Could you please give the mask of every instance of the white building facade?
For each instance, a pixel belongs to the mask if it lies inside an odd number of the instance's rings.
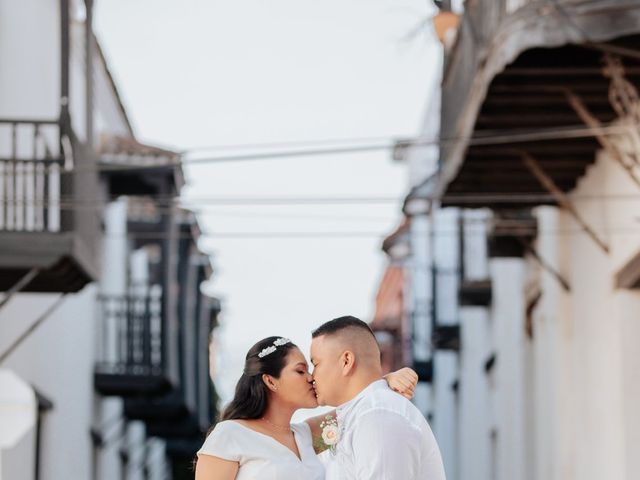
[[[3,295],[0,307],[0,479],[15,480],[183,478],[194,447],[213,418],[215,395],[209,376],[208,343],[220,304],[200,293],[199,286],[211,273],[210,261],[195,248],[200,231],[192,215],[159,204],[155,197],[177,195],[183,183],[177,155],[137,143],[91,26],[93,2],[78,0],[1,0],[0,7],[0,284]],[[137,414],[129,392],[118,391],[124,381],[144,382],[154,351],[162,368],[153,374],[167,381],[161,390],[135,393],[139,401],[163,404],[164,396],[173,394],[171,406],[180,409],[180,415],[162,425]],[[118,172],[113,166],[142,165],[135,174]],[[108,303],[115,298],[127,311],[111,311]],[[106,374],[102,368],[109,363],[113,369]]]
[[[411,272],[408,282],[420,291],[406,297],[408,311],[420,311],[415,300],[425,299],[432,305],[426,312],[428,341],[414,334],[422,349],[414,365],[420,367],[425,356],[430,364],[424,394],[416,395],[416,402],[428,417],[441,447],[449,480],[630,479],[637,477],[640,443],[638,435],[640,392],[638,387],[640,286],[640,148],[637,58],[629,53],[640,45],[640,4],[612,5],[617,2],[597,2],[581,7],[561,1],[542,16],[535,1],[469,3],[456,36],[445,53],[439,127],[442,148],[432,176],[423,174],[434,162],[419,142],[428,142],[435,128],[426,128],[416,147],[405,148],[405,159],[421,164],[422,170],[412,169],[412,189],[403,208],[411,225],[416,222],[407,272]]]

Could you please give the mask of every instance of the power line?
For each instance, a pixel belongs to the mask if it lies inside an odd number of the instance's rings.
[[[219,239],[229,239],[306,238],[312,239],[317,238],[361,238],[374,237],[385,238],[389,236],[389,232],[357,230],[355,231],[232,231],[220,232],[208,231],[202,232],[201,239],[207,241]],[[566,235],[583,234],[584,230],[578,227],[565,227],[549,229],[541,229],[537,227],[526,227],[514,223],[513,228],[518,232],[500,231],[494,232],[490,230],[467,231],[463,232],[465,237],[481,236],[510,237],[525,235],[537,236],[546,235],[562,236]],[[170,238],[185,239],[193,239],[192,235],[184,233],[179,233],[172,235],[162,232],[128,232],[124,234],[103,234],[102,238],[123,238],[161,240]],[[640,234],[640,217],[638,217],[638,225],[602,226],[592,225],[599,233],[614,234],[625,234],[636,235]],[[457,229],[442,228],[431,228],[429,235],[438,236],[458,236],[462,233]],[[491,225],[493,219],[487,219],[483,222],[479,221],[472,223],[484,223]]]
[[[406,136],[392,135],[387,136],[367,137],[335,138],[331,139],[307,140],[254,143],[252,144],[224,144],[204,146],[198,146],[187,148],[177,152],[184,155],[191,153],[201,151],[230,150],[242,150],[279,148],[300,147],[314,147],[322,145],[334,145],[348,143],[383,142],[400,141]]]
[[[390,204],[401,203],[404,199],[400,197],[384,196],[348,197],[317,196],[265,197],[232,197],[195,197],[187,198],[175,196],[163,196],[129,196],[128,198],[148,200],[169,205],[153,205],[153,213],[170,213],[181,209],[189,211],[207,211],[205,206],[218,207],[223,206],[228,208],[246,206],[257,207],[286,206],[335,205],[341,206],[350,205]],[[546,193],[531,192],[510,194],[500,193],[472,194],[449,194],[438,201],[457,205],[474,204],[483,202],[499,204],[524,204],[529,206],[533,203],[555,203],[554,197]],[[88,210],[103,210],[107,203],[92,203],[87,201],[75,200],[71,197],[64,197],[57,201],[28,201],[24,200],[0,203],[0,208],[40,209],[45,207],[63,210],[79,211]],[[640,193],[610,193],[612,194],[572,195],[571,200],[576,202],[589,201],[640,201]],[[145,203],[134,203],[131,208],[144,210]],[[109,200],[114,201],[122,197],[113,197]],[[227,214],[233,215],[233,211],[228,211]]]
[[[403,200],[398,197],[373,197],[206,197],[194,199],[187,201],[179,197],[132,197],[146,199],[161,203],[166,203],[170,205],[164,206],[153,205],[153,213],[170,213],[180,209],[189,211],[200,209],[208,205],[213,207],[220,206],[232,207],[241,206],[250,206],[255,207],[266,206],[277,206],[346,205],[399,204]],[[95,203],[79,200],[68,200],[62,199],[58,201],[25,201],[25,200],[0,203],[0,208],[40,209],[49,208],[64,210],[91,211],[96,210],[100,211],[105,208],[106,203]],[[133,204],[132,208],[140,207],[143,211],[146,204]]]
[[[212,164],[226,162],[233,162],[288,158],[343,154],[362,153],[395,149],[397,142],[392,143],[318,149],[313,149],[273,152],[261,152],[238,155],[188,159],[182,159],[182,165]],[[477,135],[468,139],[469,146],[485,146],[545,140],[580,138],[588,138],[594,135],[593,129],[583,126],[556,128],[552,130],[540,129],[534,131],[513,133],[497,132]],[[402,140],[403,144],[409,147],[424,146],[445,146],[458,142],[463,137],[437,139],[419,137],[412,139]],[[628,126],[610,125],[602,127],[601,133],[606,134],[628,132]]]
[[[70,170],[60,171],[65,175],[77,173],[135,171],[177,167],[189,165],[227,163],[261,160],[272,160],[297,157],[314,157],[326,155],[364,153],[389,150],[393,150],[399,144],[408,147],[445,146],[456,143],[461,140],[466,140],[470,146],[484,146],[499,145],[547,140],[557,140],[594,137],[594,129],[582,125],[577,126],[557,127],[551,129],[538,129],[527,131],[490,131],[470,137],[431,138],[417,137],[375,144],[328,148],[272,151],[264,152],[257,152],[235,155],[224,155],[199,158],[184,158],[160,163],[138,164],[102,164],[98,166],[79,165]],[[619,134],[628,132],[629,125],[611,125],[603,125],[597,132],[601,134]]]
[[[206,241],[220,239],[272,239],[295,238],[301,239],[342,238],[386,238],[390,232],[385,232],[366,230],[355,230],[347,231],[325,230],[322,231],[203,231],[199,238]],[[583,234],[584,230],[578,227],[565,227],[549,229],[543,229],[534,226],[530,227],[520,225],[515,221],[510,223],[517,232],[502,231],[494,232],[489,228],[497,222],[494,218],[474,219],[470,224],[487,226],[488,230],[468,230],[463,233],[465,237],[480,235],[484,236],[511,237],[521,235],[530,235],[534,236],[547,235],[553,235],[557,236],[579,234]],[[179,239],[195,239],[192,234],[179,232],[170,234],[165,231],[151,232],[143,232],[130,231],[120,234],[102,233],[99,238],[137,239],[160,240],[172,238]],[[640,215],[636,219],[639,225],[592,225],[599,233],[640,235]],[[459,229],[449,228],[433,227],[428,235],[441,236],[457,236],[461,234]],[[19,230],[20,232],[38,234],[44,231],[36,230],[31,231]],[[0,234],[7,232],[7,230],[0,230]]]

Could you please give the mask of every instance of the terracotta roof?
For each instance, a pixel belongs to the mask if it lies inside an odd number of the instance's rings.
[[[403,240],[405,236],[409,233],[410,220],[408,217],[404,217],[402,223],[396,228],[397,229],[384,239],[382,247],[383,251],[388,252],[391,247],[399,241]]]
[[[133,156],[156,157],[164,157],[174,159],[180,156],[177,152],[151,145],[141,143],[134,138],[114,135],[103,135],[100,142],[99,153],[102,155],[124,155]]]
[[[390,265],[387,268],[380,283],[376,297],[376,309],[374,318],[370,325],[373,330],[397,330],[401,329],[404,310],[403,290],[404,288],[404,274],[402,266]]]

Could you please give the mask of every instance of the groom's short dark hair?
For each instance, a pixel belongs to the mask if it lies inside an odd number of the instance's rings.
[[[357,328],[369,332],[375,340],[375,335],[367,323],[353,316],[343,316],[326,322],[312,332],[312,338],[314,338],[325,335],[331,335],[348,328]]]

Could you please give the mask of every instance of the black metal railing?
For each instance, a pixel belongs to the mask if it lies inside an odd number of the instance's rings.
[[[149,294],[141,295],[104,295],[100,297],[101,316],[100,320],[101,336],[101,345],[96,369],[102,373],[132,375],[158,375],[164,372],[162,293],[160,287],[151,287]]]
[[[65,158],[63,146],[63,135],[58,121],[53,121],[14,119],[0,119],[0,231],[43,231],[56,232],[61,230],[61,174],[65,166]]]

